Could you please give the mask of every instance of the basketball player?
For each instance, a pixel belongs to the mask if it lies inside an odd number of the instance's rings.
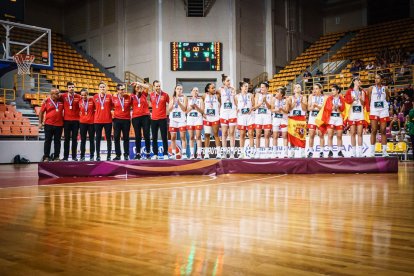
[[[220,119],[219,115],[220,107],[220,94],[216,92],[215,85],[212,83],[207,83],[205,89],[205,93],[203,98],[204,102],[204,108],[203,121],[205,137],[204,150],[205,155],[204,156],[205,160],[210,158],[209,152],[211,151],[210,146],[210,139],[212,133],[215,139],[216,153],[217,153],[216,158],[221,159],[221,144],[219,135]]]
[[[269,85],[266,81],[260,84],[260,93],[256,94],[255,99],[255,105],[252,110],[256,111],[255,116],[256,142],[256,151],[255,158],[267,158],[268,153],[270,152],[269,148],[270,142],[270,132],[272,128],[271,106],[272,102],[272,95],[268,93]],[[264,131],[265,147],[261,148],[260,142],[261,138],[262,130]]]
[[[389,90],[383,85],[383,76],[380,74],[375,74],[375,85],[368,88],[367,93],[368,97],[370,100],[370,116],[369,116],[371,123],[371,141],[370,152],[369,156],[371,157],[375,156],[375,149],[376,137],[378,130],[378,125],[380,125],[381,140],[382,148],[382,157],[388,157],[387,149],[387,145],[386,132],[387,122],[390,120],[389,115],[389,105],[388,103],[390,96]]]
[[[319,158],[324,158],[324,135],[317,127],[315,121],[318,114],[325,100],[325,98],[322,92],[322,85],[319,83],[315,83],[313,86],[313,94],[309,96],[308,105],[309,116],[308,120],[309,138],[309,149],[308,158],[312,158],[314,149],[314,138],[317,133],[320,139],[320,146],[321,150]]]
[[[361,81],[359,77],[354,77],[351,84],[345,95],[345,102],[350,105],[349,113],[347,123],[350,128],[351,143],[352,147],[351,153],[350,157],[362,157],[363,133],[363,129],[365,121],[364,118],[364,106],[366,97],[366,93],[361,87]],[[357,140],[358,137],[358,146],[356,146]]]
[[[333,157],[333,139],[334,133],[336,130],[337,144],[339,150],[338,153],[338,157],[344,157],[342,150],[343,144],[342,140],[343,126],[343,118],[342,113],[345,108],[345,103],[344,99],[342,95],[340,95],[341,90],[339,86],[334,83],[331,87],[332,94],[327,97],[325,108],[329,108],[330,117],[328,123],[327,127],[328,139],[328,149],[329,147],[328,157]]]
[[[254,103],[254,98],[252,93],[248,93],[249,85],[247,82],[240,82],[240,88],[241,92],[235,96],[235,101],[237,108],[237,127],[240,133],[240,143],[241,153],[239,158],[243,158],[250,157],[254,148],[254,116],[252,110]],[[249,141],[250,146],[250,150],[248,153],[245,143],[246,131],[248,131]]]
[[[187,101],[187,97],[183,93],[183,87],[180,83],[174,89],[172,101],[169,102],[168,110],[169,114],[169,130],[171,137],[171,146],[172,152],[171,159],[176,159],[176,146],[177,132],[179,132],[182,148],[182,159],[187,159],[186,149],[187,145],[186,140],[186,125],[187,117],[186,119]]]
[[[194,87],[191,92],[191,96],[188,100],[187,111],[187,129],[189,133],[190,141],[190,159],[196,159],[194,158],[200,159],[201,157],[202,142],[201,139],[201,131],[203,128],[203,121],[204,103],[202,98],[197,95],[199,91],[197,87]],[[194,148],[196,141],[197,145],[197,155],[195,155]]]
[[[273,141],[273,148],[271,158],[278,158],[277,151],[279,133],[283,134],[282,135],[283,143],[283,149],[280,156],[282,158],[286,158],[288,154],[288,144],[287,135],[288,117],[289,109],[288,105],[288,101],[284,98],[286,93],[286,87],[278,87],[276,95],[273,99],[272,106],[272,119]]]
[[[231,138],[230,139],[230,158],[234,158],[235,136],[235,130],[237,123],[237,112],[234,98],[236,93],[235,89],[231,85],[229,77],[222,73],[222,82],[223,86],[219,90],[221,98],[220,116],[220,120],[222,132],[222,137],[223,151],[224,157],[227,157],[227,137]]]
[[[302,94],[302,89],[300,84],[294,84],[294,95],[290,96],[288,102],[289,109],[288,124],[290,120],[300,121],[306,123],[306,114],[308,102],[306,96]],[[305,158],[305,144],[303,148],[299,148],[300,153],[299,154],[301,158]],[[295,156],[295,149],[298,149],[298,147],[294,147],[291,142],[292,150],[289,157],[294,158]],[[296,130],[299,132],[306,133],[306,128]]]

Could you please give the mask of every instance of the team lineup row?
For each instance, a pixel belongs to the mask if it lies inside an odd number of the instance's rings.
[[[68,81],[66,93],[61,93],[56,89],[52,89],[50,97],[43,102],[39,118],[39,126],[45,130],[44,160],[58,160],[60,155],[60,138],[64,130],[64,160],[68,160],[70,143],[72,139],[72,160],[77,160],[77,136],[80,129],[81,143],[81,160],[85,160],[85,147],[88,135],[90,146],[90,157],[93,161],[96,146],[96,160],[100,161],[100,145],[103,129],[107,140],[107,160],[110,160],[112,147],[111,132],[114,128],[115,160],[121,160],[121,132],[123,137],[123,159],[129,159],[129,135],[131,122],[135,132],[136,159],[147,159],[150,155],[150,131],[152,135],[152,145],[153,159],[158,159],[158,131],[162,135],[163,159],[176,159],[177,136],[179,135],[182,145],[182,160],[187,158],[187,142],[190,150],[190,159],[199,158],[209,159],[211,151],[217,153],[217,158],[235,158],[235,129],[240,131],[240,143],[239,158],[265,158],[288,157],[288,144],[292,155],[299,149],[301,157],[305,157],[306,132],[309,131],[308,157],[313,157],[314,139],[318,134],[321,148],[325,146],[325,134],[327,133],[328,157],[332,157],[333,137],[336,136],[338,148],[342,148],[342,134],[344,125],[350,126],[351,144],[351,157],[362,157],[362,135],[364,127],[371,123],[371,147],[366,157],[374,155],[377,131],[381,132],[382,152],[383,156],[387,156],[385,131],[389,116],[388,111],[389,91],[382,83],[382,75],[375,75],[375,85],[365,90],[361,88],[360,78],[354,78],[348,90],[342,96],[340,88],[336,85],[332,85],[330,95],[323,95],[322,84],[314,83],[312,94],[308,96],[302,95],[301,85],[295,85],[293,96],[286,97],[286,88],[279,87],[275,95],[268,93],[269,84],[265,82],[260,85],[260,90],[253,94],[248,92],[248,83],[241,81],[239,94],[231,84],[230,78],[223,74],[221,87],[217,89],[213,83],[207,84],[203,95],[199,95],[198,87],[194,87],[188,97],[183,94],[183,85],[177,85],[171,96],[162,90],[160,81],[154,81],[151,93],[149,85],[137,82],[132,84],[133,90],[132,94],[127,94],[125,85],[118,83],[116,95],[107,94],[107,86],[103,81],[99,85],[99,93],[90,98],[86,89],[80,90],[80,95],[75,93],[75,84]],[[172,154],[168,154],[167,131],[170,131]],[[282,151],[278,151],[277,142],[280,134],[283,141]],[[145,154],[141,154],[141,141],[143,137],[145,141]],[[215,149],[210,148],[210,139],[213,135],[215,142]],[[54,155],[50,157],[51,141],[54,141]],[[205,134],[204,149],[202,144],[201,135],[203,129]],[[343,157],[343,153],[339,149],[338,156]],[[220,126],[222,135],[220,140],[219,133]],[[250,141],[246,145],[246,135]],[[188,131],[189,141],[185,138]],[[323,150],[319,157],[324,157]],[[271,137],[273,142],[270,148]]]

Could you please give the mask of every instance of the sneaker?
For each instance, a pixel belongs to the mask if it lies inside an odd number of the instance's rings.
[[[115,156],[117,157],[113,158],[113,161],[117,161],[121,160],[121,157],[119,156]],[[109,157],[108,157],[107,160],[111,158]]]
[[[216,158],[217,159],[222,159],[222,157],[221,153],[217,153]]]
[[[243,152],[237,157],[240,159],[245,159],[246,157],[245,153]]]
[[[360,158],[358,157],[362,157],[363,156],[359,153],[361,152],[356,152],[355,156],[353,153],[352,156],[353,158],[354,156]]]
[[[96,161],[101,161],[101,160],[100,156],[97,156],[96,159]]]
[[[181,160],[187,160],[188,159],[186,154],[183,154],[181,158]]]
[[[344,153],[343,155],[342,151],[339,151],[338,153],[338,157],[344,157]]]
[[[234,153],[231,153],[229,157],[231,159],[235,159]]]
[[[329,151],[328,156],[328,158],[332,158],[333,156],[333,152],[331,151]],[[321,159],[323,156],[322,154],[322,156]],[[339,155],[339,154],[338,153],[338,155]]]
[[[46,157],[41,161],[44,162],[48,162],[51,160],[47,157]]]
[[[193,154],[189,156],[191,157],[188,159],[193,160],[195,159],[195,156]]]
[[[301,149],[300,158],[306,158],[306,154],[304,150],[302,150]]]
[[[141,158],[140,154],[136,154],[134,158],[136,160],[140,160]]]
[[[107,160],[106,158],[107,161],[111,161],[111,156],[107,156]],[[120,159],[119,158],[119,160],[120,160]]]
[[[292,150],[290,153],[290,157],[289,155],[290,158],[295,158],[295,151]]]
[[[85,157],[81,157],[80,160],[80,161],[84,162],[82,161],[85,161]]]
[[[158,156],[157,155],[153,155],[151,158],[151,160],[158,160]]]
[[[124,160],[129,160],[129,154],[124,154]]]
[[[59,162],[64,160],[60,159],[58,157],[53,159],[54,162]]]
[[[307,158],[312,158],[313,157],[313,153],[311,152],[309,152]]]
[[[168,155],[163,155],[163,160],[168,160],[169,159]]]
[[[72,160],[73,162],[77,162],[80,161],[76,158],[73,158]]]
[[[209,159],[210,157],[208,153],[207,152],[204,156],[204,159]]]
[[[168,158],[171,160],[176,160],[176,156],[177,155],[173,154]]]
[[[89,159],[89,161],[94,161],[94,156],[92,154]]]
[[[65,158],[61,159],[61,161],[68,161],[68,157],[63,157]],[[55,159],[54,158],[54,160],[55,160]]]
[[[324,155],[322,151],[319,156],[319,158],[324,158]]]
[[[150,159],[149,155],[147,158],[147,155],[143,155],[142,157],[141,155],[141,160],[149,160]]]

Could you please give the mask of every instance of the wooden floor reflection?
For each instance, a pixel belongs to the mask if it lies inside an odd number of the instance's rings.
[[[117,275],[121,274],[134,275],[294,275],[328,274],[341,275],[401,275],[414,273],[414,163],[400,163],[399,174],[353,175],[223,175],[218,177],[198,176],[121,179],[100,179],[90,182],[76,182],[45,185],[38,185],[36,165],[22,167],[0,166],[0,274],[36,275],[41,274]]]

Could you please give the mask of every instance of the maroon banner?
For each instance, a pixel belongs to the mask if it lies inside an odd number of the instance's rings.
[[[157,176],[202,175],[239,174],[311,174],[338,173],[398,173],[398,158],[328,158],[298,159],[253,159],[231,160],[218,160],[214,159],[206,160],[144,160],[140,161],[136,160],[126,161],[76,162],[47,162],[39,163],[38,168],[38,176],[44,178],[77,177],[123,176],[125,177],[132,176]]]

